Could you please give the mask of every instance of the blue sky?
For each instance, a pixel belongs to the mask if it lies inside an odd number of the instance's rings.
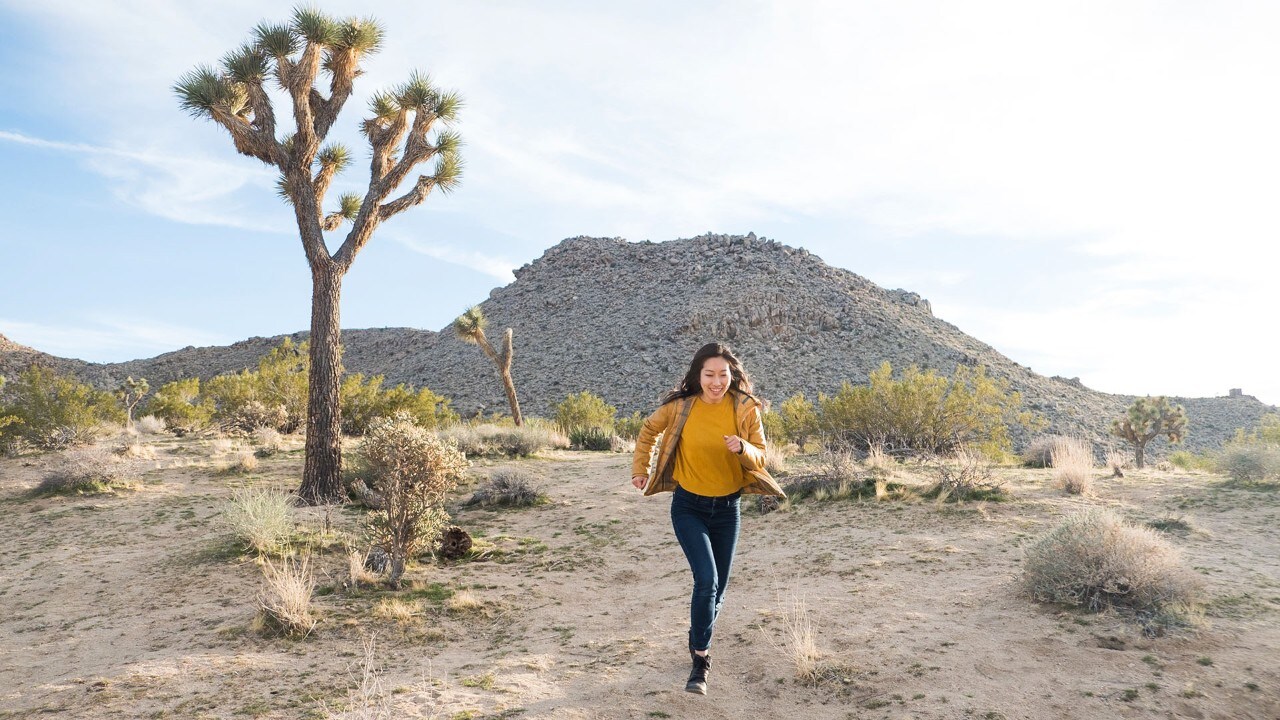
[[[420,68],[467,100],[459,122],[467,168],[462,187],[387,222],[357,260],[344,285],[343,327],[407,326],[438,329],[562,238],[583,234],[659,241],[711,232],[755,232],[813,252],[884,286],[908,288],[930,299],[936,314],[1044,375],[1078,376],[1095,389],[1139,394],[1222,395],[1232,386],[1280,403],[1274,316],[1280,234],[1280,99],[1273,76],[1280,65],[1280,6],[1271,3],[777,2],[328,2],[320,7],[337,15],[374,13],[388,27],[384,51],[370,58],[334,134],[364,156],[357,128],[368,96]],[[273,172],[233,150],[223,130],[181,112],[170,88],[179,75],[236,47],[258,21],[287,19],[292,2],[0,1],[0,268],[0,334],[53,354],[108,362],[307,328],[309,277],[289,210],[275,197]],[[336,181],[333,194],[362,187],[360,162]]]

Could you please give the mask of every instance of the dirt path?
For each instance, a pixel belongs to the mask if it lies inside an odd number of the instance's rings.
[[[683,693],[689,573],[669,528],[667,496],[643,499],[627,482],[628,457],[568,452],[514,464],[539,479],[551,503],[519,510],[457,509],[454,517],[490,550],[483,561],[412,567],[408,592],[343,592],[346,559],[335,542],[317,558],[321,626],[302,642],[265,638],[249,631],[261,574],[256,562],[237,553],[216,521],[220,505],[238,484],[292,487],[301,462],[296,452],[272,458],[248,478],[217,474],[208,462],[173,467],[199,451],[170,440],[138,490],[113,496],[31,499],[26,494],[42,471],[16,460],[0,460],[0,550],[0,717],[326,717],[348,707],[349,691],[359,686],[364,640],[372,635],[381,688],[399,717],[474,718],[1251,718],[1275,720],[1280,709],[1280,493],[1225,489],[1211,476],[1157,473],[1101,483],[1096,499],[1066,498],[1048,487],[1044,471],[1010,471],[1016,502],[939,507],[930,502],[799,503],[790,512],[745,517],[739,556],[716,637],[709,698]],[[1171,537],[1203,575],[1213,596],[1206,629],[1173,637],[1144,638],[1137,626],[1114,615],[1088,615],[1030,604],[1015,593],[1023,546],[1063,515],[1085,505],[1108,505],[1139,521],[1184,516],[1196,530]],[[813,686],[797,679],[795,667],[780,649],[783,605],[792,596],[802,599],[816,628],[824,679]],[[413,603],[406,621],[379,619],[377,608],[392,597]],[[341,531],[355,533],[360,515],[340,510],[331,519]],[[313,512],[300,521],[314,535],[323,521]]]

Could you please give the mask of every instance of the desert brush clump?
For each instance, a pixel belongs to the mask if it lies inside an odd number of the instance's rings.
[[[389,388],[383,388],[384,376],[378,375],[366,378],[363,374],[357,373],[344,378],[340,389],[342,424],[344,434],[359,436],[364,434],[373,420],[380,417],[390,417],[398,413],[406,413],[414,418],[418,425],[430,429],[448,426],[458,422],[458,415],[450,406],[450,399],[435,393],[426,387],[420,388],[402,384]]]
[[[256,471],[259,463],[258,458],[254,452],[247,450],[237,450],[231,454],[229,458],[220,466],[220,472],[227,474],[248,474]]]
[[[1104,461],[1107,468],[1112,471],[1112,477],[1124,477],[1123,469],[1128,466],[1128,456],[1124,453],[1113,449],[1106,452]]]
[[[316,584],[311,568],[309,554],[298,558],[282,558],[278,565],[269,558],[263,558],[264,586],[258,597],[259,611],[254,623],[256,628],[265,634],[275,634],[296,638],[306,638],[318,624],[311,607]]]
[[[612,434],[617,410],[602,398],[588,391],[583,391],[568,396],[556,406],[554,419],[560,431],[572,437],[574,432],[589,429],[597,429],[603,434]]]
[[[297,500],[289,494],[267,488],[249,488],[235,491],[222,508],[222,521],[238,540],[261,555],[280,554],[286,550],[295,531],[294,506]]]
[[[856,455],[852,452],[825,448],[818,456],[816,462],[810,471],[789,477],[784,488],[789,498],[796,501],[807,499],[818,501],[846,499],[865,486],[865,479],[861,474]]]
[[[145,415],[137,421],[135,427],[141,434],[148,435],[163,435],[169,430],[166,421],[162,418],[152,415]]]
[[[74,448],[64,451],[56,457],[51,468],[43,477],[34,490],[36,495],[51,495],[107,493],[127,485],[133,476],[133,465],[118,454],[101,445]]]
[[[55,450],[92,443],[103,436],[106,427],[123,423],[127,414],[114,396],[38,365],[33,365],[2,386],[3,395],[0,399],[0,448],[23,446],[44,450]]]
[[[544,449],[557,448],[568,448],[570,443],[568,438],[556,430],[527,421],[522,427],[506,427],[490,424],[471,425],[460,424],[438,431],[440,437],[453,441],[461,452],[470,457],[528,457]]]
[[[607,452],[613,450],[613,441],[614,435],[608,430],[598,427],[576,427],[568,432],[571,449],[590,451],[602,451]]]
[[[373,490],[383,498],[383,509],[370,512],[367,530],[371,542],[385,550],[390,558],[391,569],[388,581],[393,588],[399,588],[407,560],[432,546],[449,522],[449,516],[443,507],[446,494],[456,487],[469,462],[453,443],[442,439],[420,426],[408,414],[373,421],[358,450],[367,464]]]
[[[546,495],[542,493],[535,483],[533,477],[526,471],[514,468],[501,468],[493,471],[486,482],[477,488],[466,504],[485,506],[505,506],[516,507],[542,504],[548,501]]]
[[[1036,468],[1049,468],[1052,464],[1052,454],[1059,444],[1068,439],[1065,435],[1046,434],[1033,437],[1021,453],[1021,458],[1024,466]]]
[[[1093,487],[1093,454],[1091,445],[1088,440],[1081,438],[1060,438],[1055,444],[1051,452],[1052,478],[1053,482],[1069,494],[1082,495],[1091,494]]]
[[[928,460],[927,467],[937,480],[924,496],[941,501],[988,500],[1005,500],[1004,482],[995,475],[993,464],[979,452],[961,448],[948,457],[935,457]]]
[[[283,438],[277,429],[269,427],[257,427],[251,435],[251,440],[256,447],[254,454],[259,457],[270,457],[280,452],[283,448]]]
[[[1216,468],[1237,483],[1250,484],[1268,481],[1280,480],[1280,445],[1257,443],[1233,443],[1226,444],[1216,459]]]
[[[1145,451],[1148,443],[1156,437],[1165,436],[1170,443],[1177,444],[1186,438],[1188,422],[1186,411],[1181,405],[1176,405],[1165,396],[1153,397],[1137,398],[1127,409],[1124,416],[1113,421],[1111,428],[1111,434],[1133,445],[1135,452],[1135,464],[1138,469],[1143,469],[1145,465]]]
[[[181,436],[204,429],[211,423],[215,409],[210,401],[201,394],[200,378],[188,378],[173,381],[163,385],[153,394],[143,409],[147,414],[164,422],[174,434]]]
[[[1081,607],[1094,612],[1113,607],[1132,609],[1145,620],[1167,617],[1185,611],[1199,603],[1202,593],[1200,580],[1182,563],[1181,553],[1154,530],[1128,523],[1113,511],[1094,508],[1074,514],[1026,548],[1021,582],[1023,589],[1033,600]]]
[[[780,403],[777,412],[778,433],[774,434],[779,440],[791,441],[803,449],[807,442],[819,432],[819,417],[815,405],[806,398],[803,393],[798,393]]]
[[[932,371],[910,366],[895,380],[892,366],[886,362],[869,375],[868,384],[856,386],[846,381],[833,396],[820,395],[818,401],[818,427],[828,441],[852,446],[862,452],[877,442],[892,453],[946,454],[971,445],[992,456],[1007,451],[1011,444],[1008,425],[1015,423],[1031,429],[1040,421],[1021,409],[1021,394],[1010,389],[1009,381],[989,377],[983,366],[958,365],[951,378],[942,377]]]

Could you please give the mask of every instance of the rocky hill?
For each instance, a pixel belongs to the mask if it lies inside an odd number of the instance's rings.
[[[761,396],[776,402],[800,391],[812,398],[835,390],[844,379],[861,382],[886,359],[899,369],[913,363],[949,375],[957,364],[981,364],[1022,392],[1026,406],[1049,419],[1049,432],[1086,435],[1103,441],[1109,424],[1133,398],[1093,391],[1074,379],[1040,376],[932,314],[929,302],[911,291],[885,289],[851,272],[827,265],[813,253],[752,236],[711,235],[659,243],[583,237],[567,239],[517,271],[514,283],[493,290],[482,304],[495,337],[507,326],[515,329],[514,375],[525,412],[546,416],[564,396],[583,390],[596,391],[625,414],[654,407],[659,395],[678,381],[696,347],[716,339],[729,342],[743,359]],[[391,328],[343,331],[347,371],[386,375],[388,381],[424,385],[453,398],[461,413],[505,411],[506,403],[492,366],[476,347],[460,341],[445,327],[441,332]],[[127,375],[146,376],[153,384],[191,375],[206,377],[251,366],[283,337],[248,339],[228,347],[188,348],[145,360],[103,365],[57,360],[95,385],[112,384]],[[1238,427],[1251,426],[1272,407],[1247,397],[1179,398],[1192,419],[1188,449],[1216,447]],[[0,369],[21,363],[7,359],[14,353],[0,351]]]

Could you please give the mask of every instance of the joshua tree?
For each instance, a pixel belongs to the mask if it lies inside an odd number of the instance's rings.
[[[133,410],[150,391],[149,383],[145,378],[133,379],[130,375],[116,391],[116,395],[126,410],[126,428],[133,429]]]
[[[1188,422],[1186,413],[1182,405],[1175,405],[1166,396],[1139,398],[1128,408],[1124,417],[1113,421],[1111,433],[1133,444],[1136,450],[1136,466],[1140,469],[1144,467],[1145,448],[1149,441],[1158,436],[1165,435],[1171,443],[1179,443],[1185,438]]]
[[[517,426],[522,426],[522,417],[511,372],[513,352],[513,331],[510,327],[505,332],[502,354],[498,353],[488,341],[484,331],[488,321],[479,306],[471,306],[453,322],[453,327],[457,335],[464,340],[478,345],[494,364],[503,383],[514,421]]]
[[[338,143],[322,144],[352,92],[360,61],[380,48],[384,29],[371,19],[335,19],[314,9],[298,8],[286,24],[258,24],[247,43],[223,57],[220,67],[200,66],[184,75],[174,86],[182,107],[198,118],[211,119],[229,132],[237,151],[280,169],[279,194],[292,206],[313,281],[305,461],[299,497],[315,503],[342,499],[339,388],[342,375],[339,308],[342,278],[381,222],[424,201],[433,188],[448,193],[461,179],[460,138],[449,130],[431,134],[437,121],[446,126],[454,120],[461,104],[458,94],[438,90],[424,74],[413,72],[401,86],[375,94],[361,128],[370,145],[370,178],[365,192],[341,194],[335,210],[326,214],[322,207],[334,176],[350,164],[353,154]],[[273,79],[286,94],[292,111],[293,129],[280,135],[267,85]],[[337,230],[347,220],[352,226],[335,253],[327,247],[323,232]],[[418,176],[406,190],[398,190],[417,166],[435,157],[434,173]]]

